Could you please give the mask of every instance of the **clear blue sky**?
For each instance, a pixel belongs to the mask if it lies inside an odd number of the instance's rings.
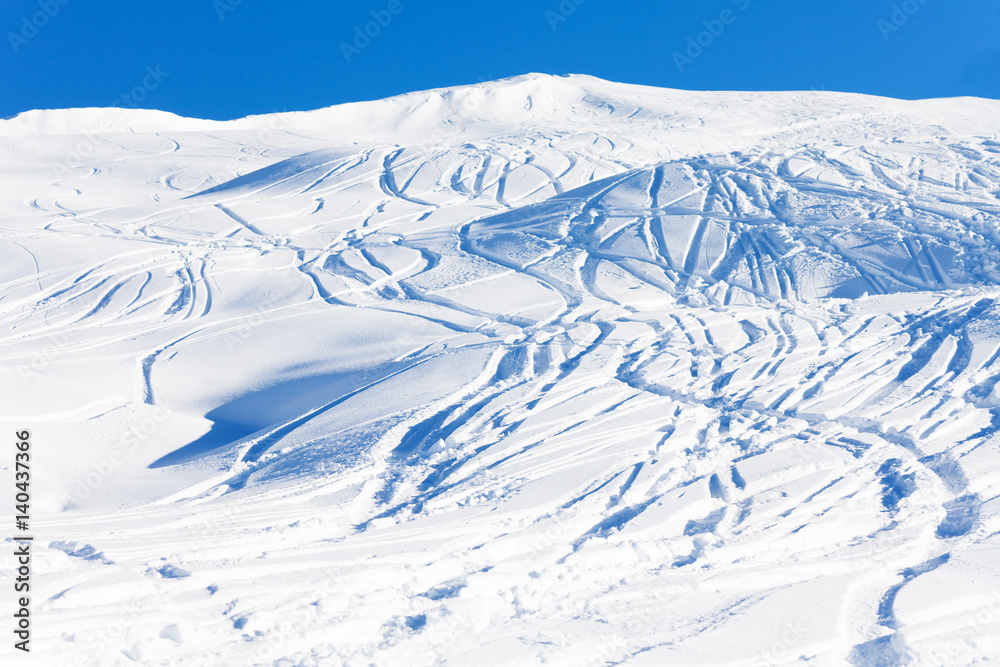
[[[430,88],[470,83],[530,72],[582,73],[618,81],[696,90],[837,90],[913,98],[967,95],[1000,98],[1000,3],[995,0],[563,0],[502,0],[491,2],[412,0],[2,0],[0,11],[0,118],[28,109],[93,106],[128,105],[162,109],[189,116],[224,119],[279,110],[304,110]],[[366,28],[375,37],[356,38]]]

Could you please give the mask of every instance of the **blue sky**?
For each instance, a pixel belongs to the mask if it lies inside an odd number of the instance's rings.
[[[995,0],[687,0],[505,0],[479,3],[444,0],[329,0],[296,2],[269,0],[3,0],[0,10],[0,118],[28,109],[118,105],[162,109],[189,116],[224,119],[279,110],[304,110],[423,89],[476,82],[530,72],[583,73],[617,81],[696,90],[836,90],[912,98],[970,95],[1000,99],[1000,4]]]

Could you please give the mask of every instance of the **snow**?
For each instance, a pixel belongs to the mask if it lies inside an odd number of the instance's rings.
[[[217,122],[142,110],[82,109],[28,112],[1,122],[0,419],[6,428],[33,431],[34,647],[38,664],[124,665],[741,664],[991,664],[1000,660],[998,562],[1000,311],[1000,102],[968,98],[911,102],[836,93],[699,93],[617,84],[585,76],[528,76],[324,109]],[[0,585],[8,591],[14,559],[3,555]]]

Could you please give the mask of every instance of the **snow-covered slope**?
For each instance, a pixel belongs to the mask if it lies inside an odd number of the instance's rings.
[[[578,665],[993,664],[1000,659],[1000,304],[1000,102],[972,99],[909,102],[834,93],[697,93],[615,84],[588,77],[530,76],[318,110],[215,123],[155,112],[94,109],[31,112],[1,122],[0,413],[7,429],[31,428],[34,450],[35,636],[37,664]],[[11,577],[13,560],[5,555],[0,579]]]

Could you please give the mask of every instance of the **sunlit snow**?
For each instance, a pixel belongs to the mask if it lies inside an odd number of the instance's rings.
[[[1000,102],[972,99],[911,102],[836,93],[696,93],[617,84],[583,76],[531,76],[319,110],[214,123],[154,112],[93,109],[30,112],[0,122],[0,319],[0,416],[9,429],[31,428],[35,460],[35,646],[45,664],[144,665],[962,665],[1000,661],[1000,122]]]

